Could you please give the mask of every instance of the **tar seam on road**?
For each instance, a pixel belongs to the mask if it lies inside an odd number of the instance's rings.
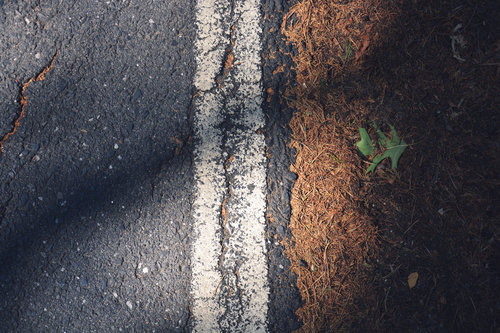
[[[14,128],[10,132],[6,134],[0,142],[0,156],[2,155],[5,142],[9,137],[16,133],[21,121],[24,117],[25,113],[25,108],[27,104],[27,97],[25,93],[26,90],[29,86],[31,82],[36,81],[43,81],[45,78],[45,74],[49,72],[53,67],[54,62],[60,50],[56,50],[56,52],[51,61],[50,65],[45,68],[41,73],[37,75],[36,80],[34,75],[28,82],[23,85],[22,90],[20,96],[21,108],[21,112],[19,116],[14,123]]]
[[[196,7],[197,40],[195,44],[197,70],[193,83],[199,92],[194,100],[195,114],[194,118],[195,142],[194,155],[195,191],[193,203],[194,237],[192,248],[192,276],[191,291],[193,299],[193,312],[192,331],[197,332],[267,332],[267,318],[269,291],[265,236],[266,174],[265,141],[259,130],[265,126],[265,119],[261,108],[262,100],[261,66],[260,55],[261,51],[260,2],[256,0],[237,0],[233,2],[221,0],[198,0]],[[234,64],[229,72],[227,68],[231,61],[225,62],[225,55],[230,57]]]

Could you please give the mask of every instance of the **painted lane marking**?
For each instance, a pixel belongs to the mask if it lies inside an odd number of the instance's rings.
[[[260,56],[261,51],[260,4],[257,0],[238,0],[233,2],[220,0],[198,0],[196,7],[196,19],[198,38],[195,43],[197,67],[194,84],[200,92],[194,103],[195,109],[194,124],[196,145],[194,151],[195,192],[193,206],[194,228],[194,239],[192,247],[192,276],[191,291],[193,299],[193,332],[267,332],[267,316],[269,292],[265,237],[266,172],[265,144],[263,135],[257,132],[266,124],[261,107],[262,101],[261,71]],[[216,79],[222,70],[226,48],[231,48],[235,66],[232,71],[226,71],[223,82],[216,85]]]

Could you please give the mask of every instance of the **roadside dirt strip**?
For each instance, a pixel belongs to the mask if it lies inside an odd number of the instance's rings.
[[[195,162],[194,241],[192,247],[192,260],[193,332],[266,332],[269,292],[265,237],[266,175],[265,141],[259,130],[265,126],[265,119],[261,108],[262,94],[260,55],[261,51],[260,2],[255,0],[241,1],[199,0],[196,7],[197,40],[195,44],[197,71],[194,81],[198,94],[194,99],[195,111],[194,121],[195,141],[194,158]]]

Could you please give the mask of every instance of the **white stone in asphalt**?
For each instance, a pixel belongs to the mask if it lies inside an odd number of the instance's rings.
[[[195,44],[197,67],[194,83],[200,94],[194,99],[195,110],[194,123],[195,137],[194,160],[195,184],[195,195],[193,204],[194,236],[192,247],[192,262],[193,332],[267,332],[267,315],[269,296],[268,273],[265,236],[266,174],[265,141],[259,130],[266,124],[262,110],[261,54],[260,2],[256,0],[238,1],[198,0],[196,7],[197,40]],[[216,82],[216,76],[220,74],[226,50],[232,43],[234,69],[227,72],[223,82]]]

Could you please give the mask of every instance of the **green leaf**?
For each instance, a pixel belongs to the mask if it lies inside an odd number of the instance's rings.
[[[397,164],[400,157],[403,153],[408,145],[406,143],[404,140],[401,140],[399,144],[394,146],[388,147],[387,154],[388,152],[392,162],[391,167],[392,168],[397,168]]]
[[[374,125],[373,125],[382,141],[381,140],[380,145],[384,146],[387,139],[386,135],[382,132],[374,120]]]
[[[381,148],[383,148],[384,153],[381,155],[376,155],[370,165],[367,169],[365,173],[374,172],[379,163],[388,157],[391,159],[391,168],[396,169],[399,159],[408,145],[405,141],[400,139],[394,127],[389,124],[391,131],[391,139],[388,138],[379,128],[374,120],[373,125],[380,139],[379,144]],[[358,127],[359,131],[360,131],[361,141],[356,143],[357,146],[362,153],[366,156],[375,154],[375,146],[366,130],[364,128]]]
[[[370,165],[367,169],[365,173],[366,174],[370,172],[374,172],[374,171],[377,166],[386,156],[384,156],[385,154],[381,156],[380,155],[376,155],[373,159],[372,163]]]
[[[361,139],[361,141],[357,142],[356,145],[363,155],[368,156],[374,154],[375,152],[374,145],[373,147],[372,141],[368,133],[365,128],[358,127],[360,133]]]
[[[406,143],[404,140],[400,140],[399,135],[398,137],[397,132],[393,126],[389,124],[390,127],[392,132],[392,140],[387,140],[386,145],[387,150],[384,155],[388,154],[388,155],[391,159],[391,168],[397,168],[397,164],[400,157],[403,153],[408,145]]]
[[[391,142],[395,144],[399,144],[400,139],[397,133],[397,132],[394,127],[391,124],[387,124],[390,126],[392,134],[392,138]]]

